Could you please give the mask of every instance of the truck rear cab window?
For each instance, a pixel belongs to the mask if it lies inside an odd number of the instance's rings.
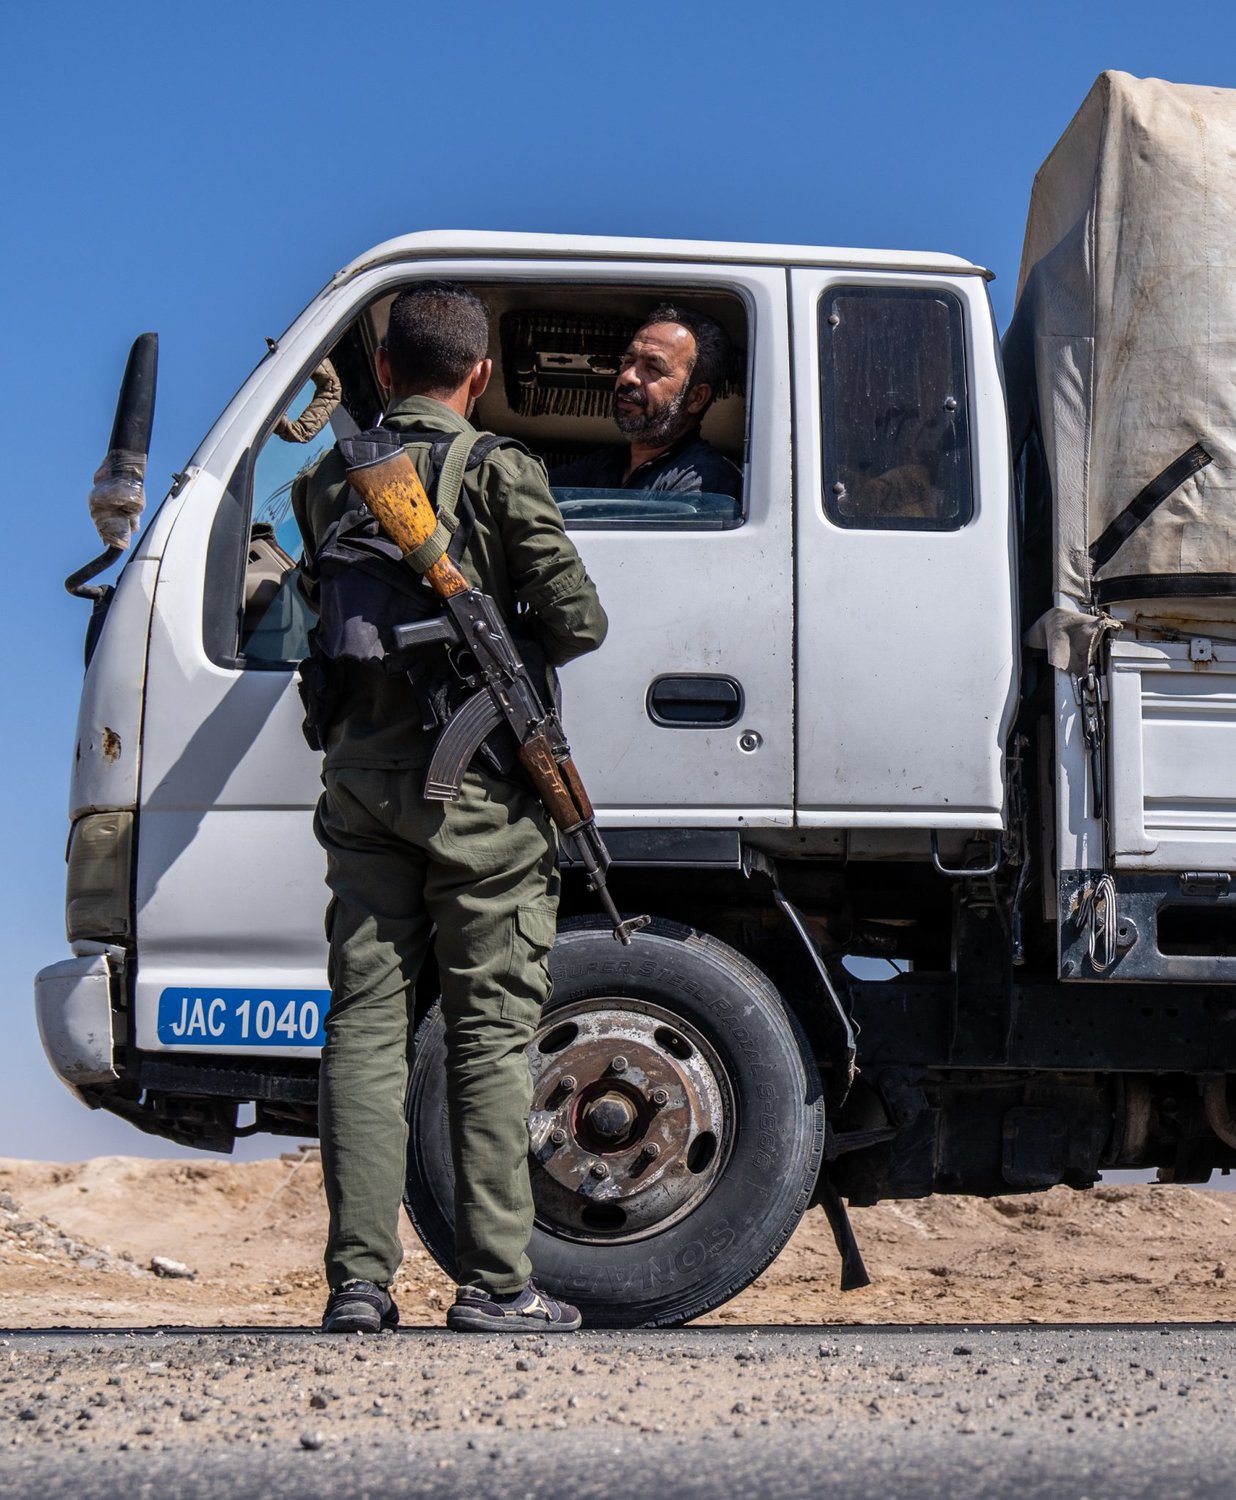
[[[959,299],[939,289],[836,287],[825,292],[819,307],[824,509],[830,522],[845,528],[946,531],[965,526],[973,512],[963,315]]]

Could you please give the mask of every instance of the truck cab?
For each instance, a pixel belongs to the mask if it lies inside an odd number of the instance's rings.
[[[614,861],[609,882],[621,909],[654,917],[627,950],[614,945],[577,868],[566,862],[553,998],[529,1054],[536,1092],[529,1133],[539,1211],[532,1256],[547,1284],[580,1302],[593,1322],[676,1323],[718,1305],[763,1269],[813,1202],[830,1212],[852,1283],[862,1277],[842,1205],[944,1190],[989,1193],[1095,1180],[1101,1164],[1224,1161],[1187,1108],[1164,1115],[1148,1074],[1204,1066],[1188,1025],[1165,1065],[1147,1025],[1120,1026],[1121,989],[1079,962],[1056,861],[1085,801],[1084,707],[1068,672],[1022,660],[1031,450],[1011,451],[999,347],[983,269],[953,256],[779,246],[432,231],[388,241],[338,272],[265,356],[206,436],[95,609],[72,774],[67,919],[70,954],[37,977],[39,1019],[51,1064],[83,1101],[185,1144],[225,1150],[243,1133],[313,1134],[317,1069],[326,1006],[323,859],[311,829],[321,763],[302,738],[297,672],[312,622],[295,584],[302,545],[289,507],[292,480],[337,439],[373,425],[383,406],[373,362],[396,293],[425,277],[463,282],[491,307],[494,377],[472,420],[556,464],[617,439],[609,404],[621,350],[652,307],[671,299],[719,320],[739,354],[703,432],[742,472],[741,497],[557,488],[559,507],[611,618],[607,645],[563,671],[563,719]],[[407,1206],[433,1254],[451,1268],[451,1170],[445,1138],[433,964],[418,983]],[[1164,645],[1120,655],[1110,702],[1118,737],[1162,664]],[[295,424],[327,359],[341,388],[328,424],[301,442]],[[1171,756],[1156,738],[1145,762],[1150,782]],[[1139,825],[1117,791],[1119,837]]]

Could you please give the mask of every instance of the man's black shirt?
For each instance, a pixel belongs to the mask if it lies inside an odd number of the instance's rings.
[[[740,501],[742,490],[742,476],[739,469],[701,436],[697,428],[686,434],[664,452],[637,467],[628,477],[623,478],[630,459],[630,446],[623,444],[603,448],[555,468],[550,475],[550,486],[602,489],[622,489],[665,492],[722,494]]]

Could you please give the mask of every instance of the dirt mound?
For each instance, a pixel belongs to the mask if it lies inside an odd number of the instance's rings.
[[[812,1212],[769,1272],[710,1321],[775,1323],[1056,1321],[1232,1319],[1236,1312],[1236,1200],[1226,1194],[1176,1187],[1112,1187],[985,1200],[940,1197],[855,1210],[853,1223],[874,1283],[863,1291],[839,1293],[837,1253],[822,1213]],[[254,1163],[163,1161],[110,1157],[68,1166],[0,1159],[0,1326],[316,1323],[324,1297],[320,1266],[325,1224],[320,1162],[312,1149]],[[439,1323],[452,1290],[405,1224],[406,1258],[396,1291],[407,1322]],[[156,1256],[181,1262],[192,1276],[170,1279],[151,1269]]]
[[[320,1265],[326,1227],[320,1163],[315,1149],[255,1163],[163,1161],[109,1156],[70,1166],[0,1159],[0,1188],[19,1220],[39,1223],[47,1252],[42,1260],[25,1253],[0,1214],[0,1324],[13,1327],[100,1324],[262,1325],[317,1322],[324,1296]],[[408,1228],[401,1300],[410,1321],[439,1321],[450,1288]],[[151,1268],[156,1257],[180,1263],[192,1274],[184,1278],[157,1276]],[[84,1252],[80,1257],[54,1247],[71,1244]]]
[[[1236,1267],[1236,1202],[1228,1195],[1172,1186],[1099,1187],[1086,1193],[1059,1187],[1043,1194],[982,1199],[944,1197],[883,1204],[853,1213],[856,1233],[872,1277],[872,1286],[843,1296],[835,1288],[835,1258],[825,1226],[810,1215],[782,1257],[758,1283],[716,1316],[783,1322],[787,1305],[806,1304],[794,1321],[861,1322],[1113,1321],[1227,1319],[1236,1314],[1236,1287],[1228,1279],[1228,1265]],[[788,1287],[798,1288],[793,1304],[788,1304]]]
[[[82,1271],[103,1271],[137,1277],[155,1274],[141,1268],[127,1255],[115,1255],[108,1246],[90,1244],[71,1236],[46,1216],[33,1217],[7,1193],[0,1192],[0,1264],[23,1265],[46,1268],[46,1275],[63,1274],[74,1269]]]

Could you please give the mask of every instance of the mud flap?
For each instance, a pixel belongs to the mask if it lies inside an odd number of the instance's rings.
[[[831,1181],[824,1175],[817,1189],[817,1200],[827,1216],[841,1259],[840,1289],[844,1292],[861,1288],[870,1284],[871,1280],[860,1252],[846,1206]]]

